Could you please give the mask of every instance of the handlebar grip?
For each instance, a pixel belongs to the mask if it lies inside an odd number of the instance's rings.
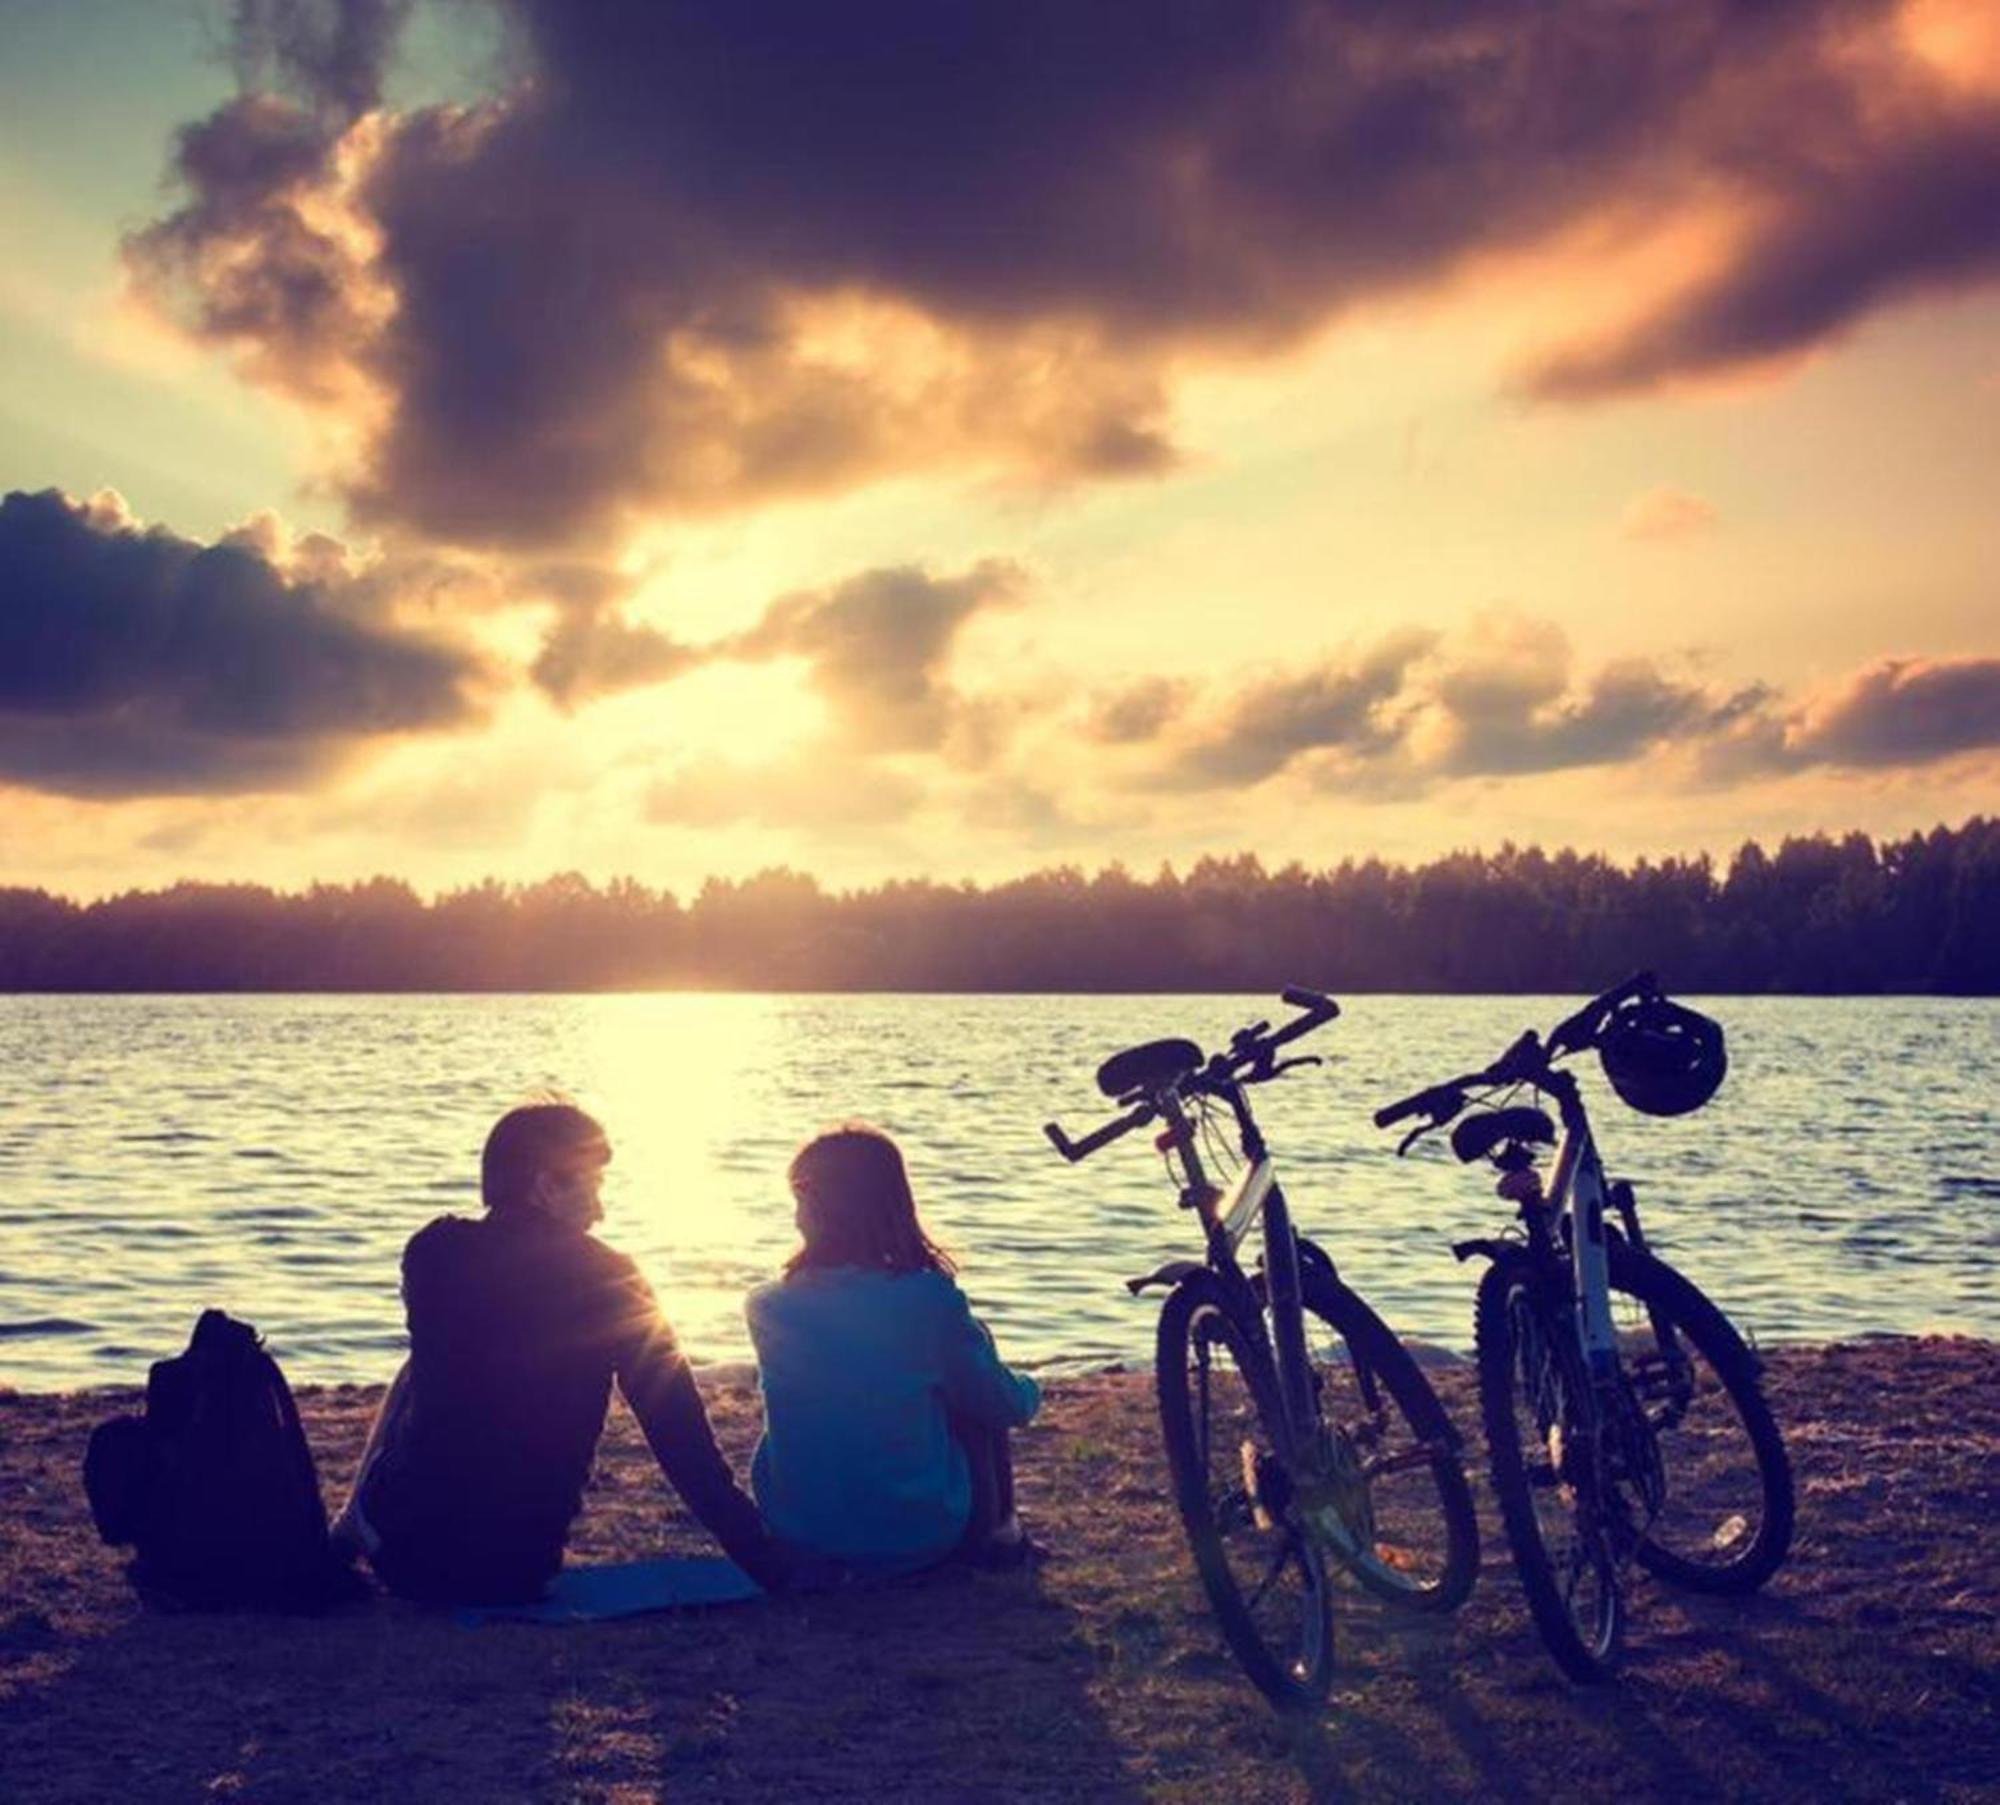
[[[1044,1123],[1044,1134],[1067,1162],[1076,1163],[1153,1118],[1157,1111],[1148,1103],[1101,1126],[1075,1141],[1070,1140],[1057,1122]]]
[[[1337,1018],[1340,1012],[1337,1002],[1324,994],[1298,987],[1289,987],[1281,993],[1282,1000],[1289,1006],[1303,1012],[1261,1039],[1261,1050],[1264,1054],[1313,1032]]]
[[[1427,1091],[1402,1099],[1375,1112],[1373,1120],[1377,1127],[1385,1129],[1410,1116],[1422,1112],[1432,1092]]]
[[[1387,1128],[1414,1115],[1425,1114],[1438,1124],[1461,1111],[1465,1105],[1464,1087],[1470,1082],[1478,1082],[1476,1074],[1439,1085],[1435,1085],[1376,1111],[1373,1120],[1378,1127]]]
[[[1575,1054],[1594,1044],[1610,1016],[1628,1000],[1658,993],[1657,977],[1650,971],[1640,971],[1618,985],[1602,993],[1551,1030],[1546,1044],[1553,1051]]]

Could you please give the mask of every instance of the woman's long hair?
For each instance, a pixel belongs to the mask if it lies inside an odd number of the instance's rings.
[[[849,1124],[814,1137],[802,1147],[790,1165],[788,1178],[797,1202],[802,1244],[783,1269],[788,1278],[808,1269],[847,1267],[900,1273],[956,1271],[953,1260],[929,1238],[920,1223],[901,1151],[886,1133],[864,1124]]]

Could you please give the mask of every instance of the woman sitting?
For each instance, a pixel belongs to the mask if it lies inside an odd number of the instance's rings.
[[[801,1242],[780,1280],[751,1292],[745,1310],[760,1368],[766,1428],[753,1462],[752,1486],[770,1527],[783,1541],[839,1560],[865,1576],[909,1572],[958,1554],[983,1565],[1017,1565],[1032,1552],[1015,1514],[1008,1430],[1030,1421],[1041,1401],[1037,1383],[1008,1369],[952,1276],[954,1265],[922,1229],[900,1150],[885,1133],[855,1124],[821,1135],[797,1153],[789,1172]]]

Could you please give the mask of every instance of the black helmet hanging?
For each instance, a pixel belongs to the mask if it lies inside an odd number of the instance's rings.
[[[1681,1115],[1701,1107],[1717,1092],[1728,1067],[1722,1026],[1707,1016],[1658,996],[1649,996],[1619,1009],[1597,1038],[1604,1073],[1621,1099],[1630,1107],[1653,1116]]]

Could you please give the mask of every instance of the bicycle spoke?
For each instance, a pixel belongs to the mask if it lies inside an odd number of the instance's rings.
[[[1245,1600],[1247,1608],[1254,1611],[1279,1576],[1299,1553],[1299,1538],[1296,1531],[1290,1531],[1285,1536],[1258,1584]],[[1302,1561],[1301,1572],[1309,1579]]]
[[[1401,1473],[1430,1468],[1443,1450],[1436,1443],[1420,1442],[1403,1449],[1375,1457],[1363,1463],[1362,1470],[1364,1476],[1371,1481]]]
[[[1248,1494],[1240,1490],[1226,1492],[1216,1501],[1215,1516],[1218,1529],[1227,1534],[1250,1527],[1254,1523],[1255,1506]]]

